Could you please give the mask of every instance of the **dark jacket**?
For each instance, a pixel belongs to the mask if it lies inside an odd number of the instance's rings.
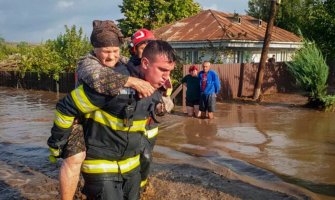
[[[53,127],[51,131],[52,135],[48,140],[48,145],[53,148],[57,149],[61,149],[66,142],[68,136],[71,131],[71,124],[74,118],[83,115],[85,119],[83,123],[84,128],[85,140],[87,148],[87,159],[122,160],[140,153],[142,147],[141,144],[142,137],[146,130],[147,120],[155,105],[153,98],[159,99],[156,95],[142,99],[138,99],[134,90],[129,88],[125,88],[115,97],[100,94],[84,84],[74,90],[57,104],[56,109],[58,113]],[[128,105],[135,109],[130,113],[131,120],[125,111]],[[126,120],[132,121],[133,126],[126,126]]]
[[[143,75],[140,70],[141,60],[141,59],[137,57],[139,56],[134,55],[133,54],[127,64],[128,68],[129,71],[131,76],[138,77],[143,77]]]

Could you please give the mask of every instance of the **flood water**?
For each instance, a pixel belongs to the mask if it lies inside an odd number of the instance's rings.
[[[216,166],[226,167],[241,176],[265,183],[276,182],[289,183],[308,190],[316,194],[321,199],[335,199],[335,113],[327,113],[311,110],[278,105],[269,105],[265,106],[245,104],[220,103],[217,107],[214,120],[203,120],[185,117],[178,110],[164,119],[161,125],[155,152],[179,159],[204,159]],[[8,188],[0,193],[0,199],[8,199],[14,194],[21,194],[23,199],[30,199],[39,188],[50,188],[50,191],[54,191],[57,177],[57,166],[49,163],[47,158],[48,152],[46,141],[50,134],[57,97],[55,93],[36,91],[26,91],[0,87],[0,188]],[[22,187],[27,181],[36,182],[31,190]],[[51,199],[54,192],[44,197]]]

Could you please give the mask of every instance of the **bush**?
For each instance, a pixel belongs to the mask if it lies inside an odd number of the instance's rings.
[[[0,37],[0,61],[2,61],[6,59],[11,55],[15,53],[16,53],[16,49],[12,46],[7,44],[6,43],[4,39]]]
[[[327,110],[333,105],[335,101],[335,97],[327,96],[327,82],[329,71],[329,69],[323,57],[321,52],[318,48],[315,43],[305,40],[304,45],[301,49],[297,51],[293,58],[292,62],[286,63],[288,67],[289,72],[293,75],[298,85],[303,89],[308,92],[308,96],[309,100],[308,105],[315,107],[319,107]]]
[[[323,108],[326,110],[324,111],[329,111],[334,112],[335,110],[335,96],[333,95],[327,95],[323,97],[321,97],[321,101],[323,104]]]
[[[27,71],[36,72],[40,75],[41,74],[45,74],[53,77],[53,79],[57,81],[59,78],[59,74],[63,72],[74,72],[75,70],[78,59],[88,53],[92,48],[92,47],[87,37],[83,35],[82,29],[77,30],[74,24],[70,29],[65,24],[65,33],[60,35],[54,40],[47,40],[46,43],[38,45],[29,45],[28,43],[24,42],[19,43],[15,48],[6,44],[2,38],[0,38],[0,60],[3,59],[9,60],[9,55],[14,55],[10,57],[14,57],[18,64],[18,68],[20,71],[22,79]]]
[[[39,45],[41,46],[32,47],[24,53],[22,54],[20,59],[21,61],[19,68],[21,75],[22,79],[25,75],[25,72],[29,71],[38,73],[38,75],[43,74],[48,74],[48,75],[53,77],[54,81],[59,79],[59,73],[64,72],[64,70],[62,67],[64,61],[63,60],[58,53],[53,50],[51,50],[48,46],[44,45]]]
[[[171,73],[171,77],[174,90],[175,89],[181,84],[181,81],[183,77],[183,64],[179,62],[177,62],[175,67],[173,71]]]
[[[82,56],[86,54],[91,50],[92,50],[92,47],[87,37],[83,35],[83,32],[81,27],[77,32],[75,24],[70,28],[68,28],[65,24],[65,33],[58,36],[56,40],[48,40],[45,45],[46,45],[49,50],[56,52],[63,60],[64,61],[60,63],[62,68],[67,72],[74,72],[78,59]]]

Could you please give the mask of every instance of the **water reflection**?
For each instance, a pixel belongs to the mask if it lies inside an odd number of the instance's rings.
[[[187,121],[186,119],[184,124],[183,122],[183,131],[182,131],[186,138],[186,140],[185,144],[180,144],[181,149],[179,150],[185,152],[183,153],[188,153],[195,156],[202,156],[207,157],[217,155],[215,151],[212,151],[210,147],[211,147],[217,132],[217,128],[216,123],[215,123],[211,120],[204,120],[193,118],[189,118]]]
[[[215,123],[211,120],[192,119],[190,120],[186,120],[186,121],[183,125],[184,133],[187,139],[187,143],[196,145],[207,146],[211,144],[217,133],[217,128],[216,123]]]
[[[335,120],[335,113],[326,113],[306,109],[277,106],[268,106],[232,104],[220,104],[215,119],[211,121],[192,119],[188,118],[182,119],[178,119],[178,125],[175,125],[174,130],[178,130],[178,136],[175,136],[181,140],[175,140],[174,148],[192,155],[205,157],[216,156],[216,162],[226,163],[239,172],[258,177],[258,174],[264,174],[261,170],[251,173],[249,173],[256,170],[249,168],[247,162],[276,174],[287,181],[303,186],[315,192],[335,196],[334,192],[335,173],[333,173],[335,164],[335,125],[333,124]],[[246,161],[247,163],[232,162],[226,157],[228,156]],[[273,177],[266,173],[260,177],[263,179],[273,179]],[[173,132],[167,125],[162,131],[162,135],[166,132]],[[169,145],[165,141],[164,136],[160,142],[161,145]]]

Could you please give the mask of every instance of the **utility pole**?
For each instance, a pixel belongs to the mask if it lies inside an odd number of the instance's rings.
[[[265,65],[266,65],[267,56],[271,38],[272,32],[273,27],[278,8],[281,0],[271,0],[271,6],[269,14],[269,19],[267,25],[262,51],[261,56],[259,67],[257,73],[255,86],[253,99],[258,100],[261,94],[261,88],[263,81]]]

